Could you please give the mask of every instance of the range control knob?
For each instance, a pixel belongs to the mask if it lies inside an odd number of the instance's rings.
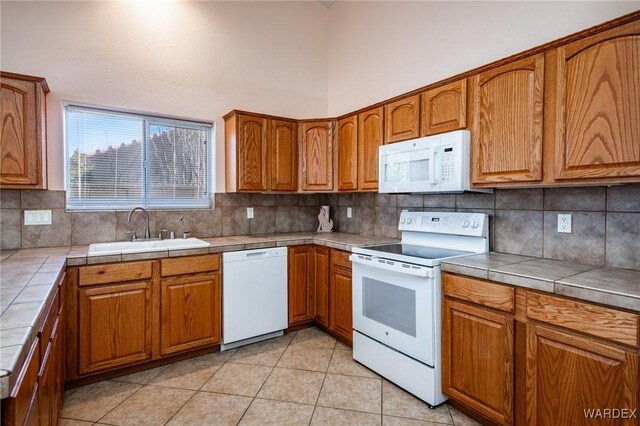
[[[468,228],[470,224],[470,221],[467,219],[465,219],[462,224],[463,229],[464,228]]]
[[[411,224],[413,221],[413,219],[412,218],[408,218],[407,220],[407,224]]]
[[[401,224],[407,223],[406,222],[406,218],[402,218],[401,220]]]
[[[473,223],[472,221],[471,226],[473,229],[478,228],[479,224],[479,221],[477,220],[473,220]]]

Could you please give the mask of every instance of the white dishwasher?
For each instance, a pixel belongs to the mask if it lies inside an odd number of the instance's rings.
[[[287,250],[286,246],[276,248],[249,250],[223,253],[223,329],[221,351],[281,335],[288,325]]]

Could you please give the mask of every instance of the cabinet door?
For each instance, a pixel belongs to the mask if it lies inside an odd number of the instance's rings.
[[[487,183],[540,181],[542,177],[543,92],[544,62],[543,53],[490,70],[472,77],[473,95],[472,164],[472,183]]]
[[[215,344],[220,342],[221,310],[221,294],[220,277],[218,273],[212,273],[165,279],[161,280],[161,314],[160,345],[161,355],[166,355],[191,349]]]
[[[271,178],[270,189],[274,191],[297,191],[298,187],[298,157],[297,124],[293,121],[275,120],[269,120],[270,126]]]
[[[444,304],[442,340],[443,392],[452,398],[479,412],[498,423],[508,425],[513,423],[514,384],[514,320],[503,315],[497,314],[489,310],[445,299]]]
[[[317,246],[314,249],[314,276],[315,298],[314,321],[326,327],[329,327],[329,292],[330,248]]]
[[[329,308],[330,312],[329,317],[329,327],[332,332],[339,336],[343,337],[347,342],[352,342],[353,337],[352,314],[352,277],[351,270],[343,267],[331,264],[331,270],[329,294],[330,295]]]
[[[265,191],[269,189],[268,184],[268,148],[266,135],[267,129],[267,120],[263,118],[243,115],[239,115],[237,119],[238,121],[237,151],[238,171],[238,191]]]
[[[49,342],[42,361],[42,365],[38,380],[38,392],[39,424],[43,426],[48,426],[53,423],[54,411],[54,405],[55,371],[55,355],[52,350],[51,342]]]
[[[421,136],[427,136],[466,128],[466,110],[467,80],[463,79],[434,89],[429,90],[421,95]]]
[[[44,159],[43,155],[44,133],[44,98],[45,94],[39,84],[33,82],[1,76],[0,81],[0,183],[1,188],[21,187],[44,188],[43,163]]]
[[[539,326],[527,325],[527,359],[526,390],[527,424],[552,425],[591,425],[638,424],[637,418],[628,420],[609,418],[591,419],[587,410],[592,410],[613,408],[634,410],[638,409],[639,390],[638,385],[638,355],[621,349],[571,334],[558,331]]]
[[[363,190],[378,189],[378,149],[383,143],[383,108],[379,107],[365,112],[358,115],[358,187]]]
[[[392,102],[386,105],[385,110],[385,143],[390,143],[419,137],[419,123],[420,113],[419,94],[411,97]]]
[[[313,264],[313,245],[300,246],[290,247],[288,253],[288,299],[289,311],[288,316],[289,326],[297,325],[311,321],[314,315],[313,284],[314,275]]]
[[[338,190],[354,190],[358,189],[358,147],[357,116],[355,115],[338,121],[337,126],[338,171]]]
[[[78,291],[79,303],[79,370],[81,374],[124,366],[151,358],[152,339],[151,314],[151,281],[128,283],[91,288],[83,288]]]
[[[557,49],[556,71],[556,104],[555,179],[606,178],[640,176],[640,53],[640,20],[626,25],[580,40]]]
[[[302,168],[303,190],[308,191],[333,191],[333,122],[323,121],[321,122],[310,122],[301,124],[300,128],[302,135]]]

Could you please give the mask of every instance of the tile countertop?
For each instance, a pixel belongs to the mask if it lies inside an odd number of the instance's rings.
[[[630,310],[640,312],[640,271],[625,269],[601,267],[570,262],[498,253],[489,253],[480,255],[457,258],[443,262],[441,268],[445,271],[557,294]]]
[[[0,400],[10,395],[10,376],[24,360],[27,351],[37,334],[38,323],[43,320],[45,308],[51,303],[54,285],[64,271],[66,265],[72,266],[145,259],[151,259],[283,246],[306,244],[316,244],[338,249],[350,251],[352,247],[398,241],[399,240],[377,237],[367,237],[355,234],[309,232],[301,233],[237,236],[202,239],[211,246],[197,249],[170,250],[131,254],[98,256],[87,256],[88,246],[44,248],[0,251]]]

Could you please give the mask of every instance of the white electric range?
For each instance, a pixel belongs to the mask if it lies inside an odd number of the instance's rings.
[[[475,213],[422,212],[401,212],[399,228],[402,232],[401,243],[353,248],[351,257],[353,268],[353,358],[423,400],[433,408],[447,400],[441,391],[441,316],[442,290],[440,262],[445,259],[488,252],[488,215]]]

